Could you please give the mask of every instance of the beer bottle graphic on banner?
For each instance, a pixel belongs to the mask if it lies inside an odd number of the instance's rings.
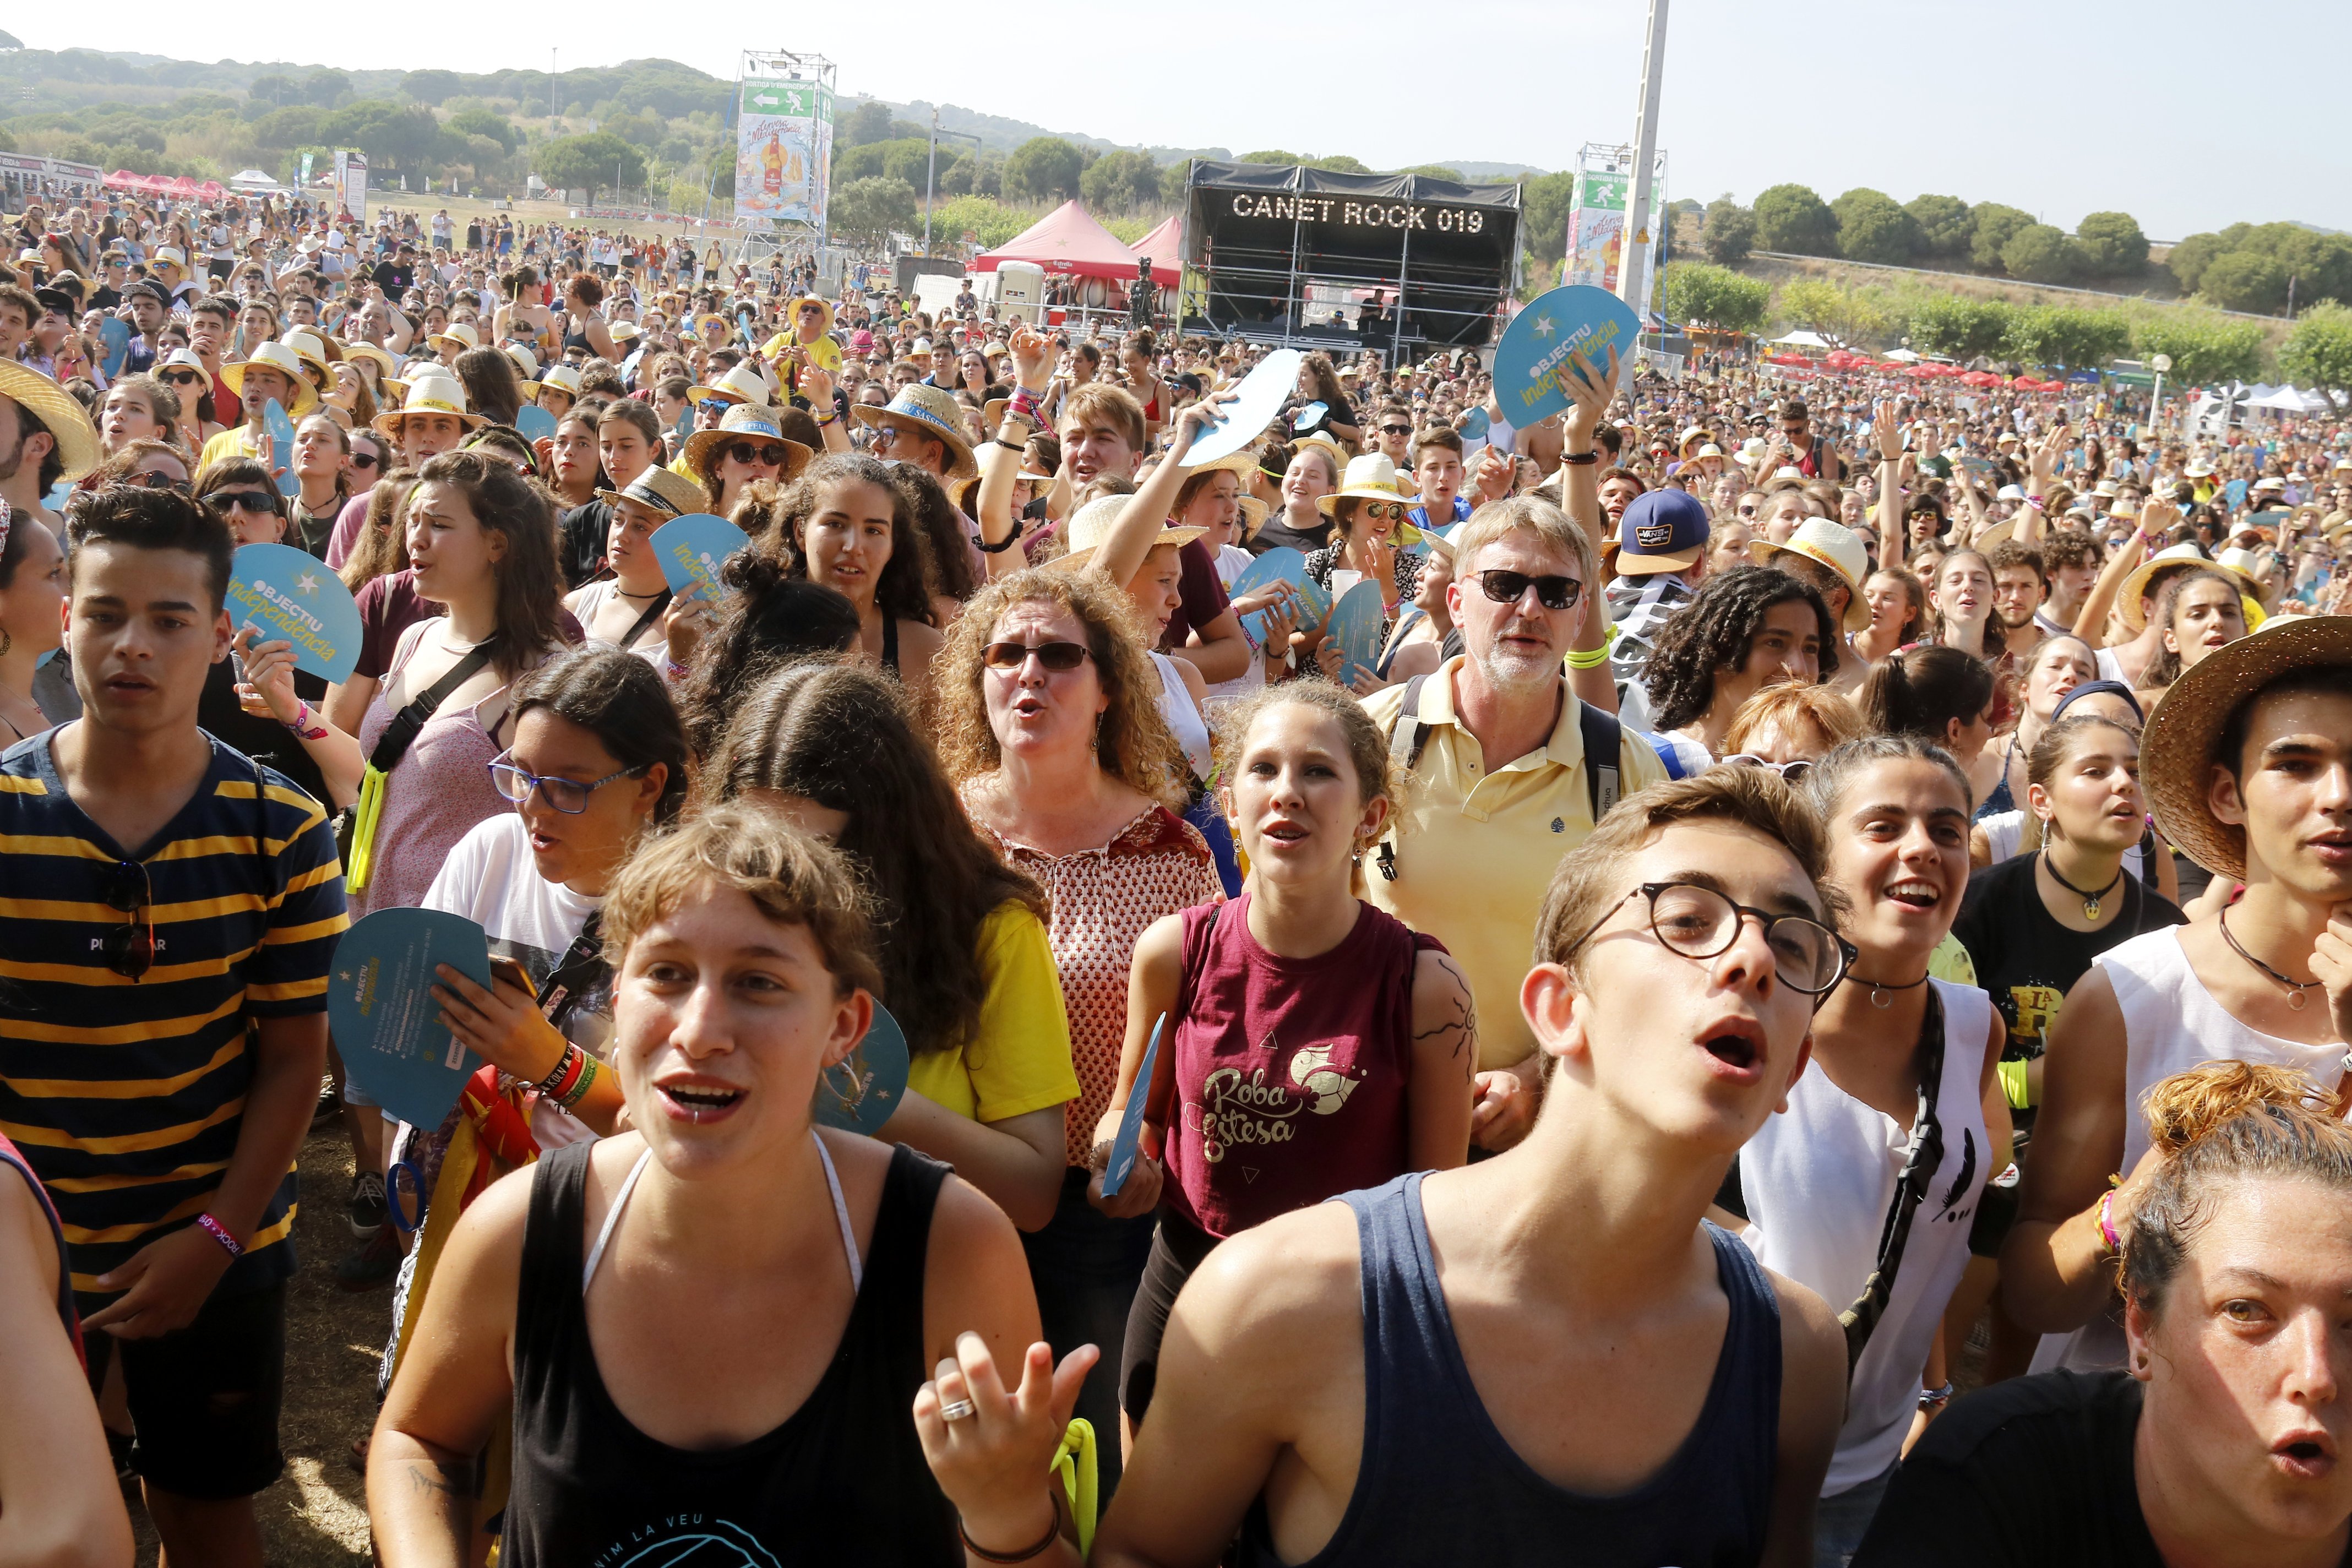
[[[771,197],[780,197],[782,186],[782,169],[783,156],[778,134],[772,131],[763,155],[765,194]]]

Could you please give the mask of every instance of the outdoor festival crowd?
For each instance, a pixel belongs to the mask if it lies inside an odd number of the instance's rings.
[[[102,199],[0,218],[0,1564],[127,1563],[138,1496],[173,1568],[262,1562],[254,1495],[278,1479],[298,1152],[341,1120],[357,1175],[300,1173],[350,1220],[350,1254],[299,1262],[384,1302],[378,1418],[352,1445],[383,1564],[846,1563],[2341,1564],[2352,1554],[2352,421],[2303,416],[2193,426],[2188,399],[1846,361],[1788,370],[1727,344],[1674,364],[1575,356],[1563,415],[1516,428],[1477,353],[1307,355],[1268,426],[1206,461],[1261,348],[1133,323],[1016,321],[966,282],[927,311],[877,266],[738,255],[719,241],[269,201],[175,207]],[[345,1069],[327,1022],[338,936],[366,913],[413,906],[478,922],[495,957],[488,985],[446,964],[418,1007],[485,1063],[437,1127],[395,1121]],[[277,542],[310,553],[356,595],[358,662],[331,685],[227,603],[236,549]],[[673,592],[651,539],[668,520],[707,512],[748,535],[715,592]],[[823,1123],[886,1005],[909,1064],[870,1137]],[[1360,658],[1334,627],[1336,596],[1371,584],[1381,626]]]

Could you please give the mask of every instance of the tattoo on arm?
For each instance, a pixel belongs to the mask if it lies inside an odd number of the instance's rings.
[[[472,1461],[459,1462],[421,1461],[412,1460],[407,1468],[413,1491],[429,1494],[439,1494],[450,1500],[472,1500],[478,1493],[476,1466]]]
[[[1466,1062],[1465,1072],[1475,1075],[1476,1034],[1475,1005],[1466,977],[1446,954],[1436,954],[1437,963],[1454,979],[1461,992],[1451,1003],[1453,1016],[1431,1027],[1414,1034],[1413,1042],[1416,1046],[1423,1040],[1435,1039],[1446,1041],[1450,1058]]]

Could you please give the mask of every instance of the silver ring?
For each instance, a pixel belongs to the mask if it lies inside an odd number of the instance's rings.
[[[959,1399],[942,1404],[940,1414],[943,1421],[953,1422],[971,1417],[976,1415],[976,1405],[969,1400]]]

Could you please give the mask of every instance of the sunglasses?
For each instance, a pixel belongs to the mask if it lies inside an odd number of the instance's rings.
[[[363,469],[376,467],[381,460],[379,456],[354,450],[349,454],[349,460],[352,468]]]
[[[1363,502],[1360,509],[1363,516],[1375,521],[1384,520],[1401,520],[1406,516],[1407,509],[1402,501],[1388,502],[1373,500]]]
[[[715,413],[723,414],[725,410],[734,405],[731,401],[713,398],[698,401],[693,405],[698,413]]]
[[[152,889],[145,868],[138,862],[119,861],[104,895],[107,905],[126,913],[125,924],[110,931],[101,942],[101,952],[109,971],[137,982],[152,967],[155,945],[152,921]],[[148,910],[151,917],[143,923],[138,917],[142,908]]]
[[[207,379],[201,372],[188,370],[159,372],[159,378],[167,383],[177,385],[199,385]]]
[[[726,455],[739,465],[751,466],[755,464],[772,467],[781,467],[786,462],[789,449],[781,444],[772,443],[756,444],[740,440],[730,444]]]
[[[159,471],[150,470],[127,477],[122,482],[128,485],[152,489],[171,489],[184,495],[192,494],[192,485],[187,479],[172,478]]]
[[[1535,575],[1502,569],[1492,569],[1474,574],[1486,596],[1495,603],[1515,605],[1533,585],[1539,604],[1545,609],[1558,611],[1569,609],[1578,602],[1582,585],[1580,580],[1564,575]]]
[[[1381,427],[1381,434],[1398,437],[1410,437],[1412,433],[1412,426],[1406,425],[1385,425]]]
[[[1752,754],[1740,753],[1722,758],[1722,764],[1761,768],[1777,772],[1785,782],[1794,784],[1807,775],[1815,765],[1811,760],[1801,759],[1778,763]]]
[[[276,515],[278,510],[277,495],[269,491],[256,489],[214,491],[205,498],[221,510],[237,510],[251,515]]]
[[[984,667],[994,669],[1019,670],[1034,656],[1044,668],[1051,672],[1065,672],[1074,669],[1092,656],[1087,645],[1070,641],[1053,641],[1033,646],[1013,641],[1001,641],[988,644],[982,654]]]

